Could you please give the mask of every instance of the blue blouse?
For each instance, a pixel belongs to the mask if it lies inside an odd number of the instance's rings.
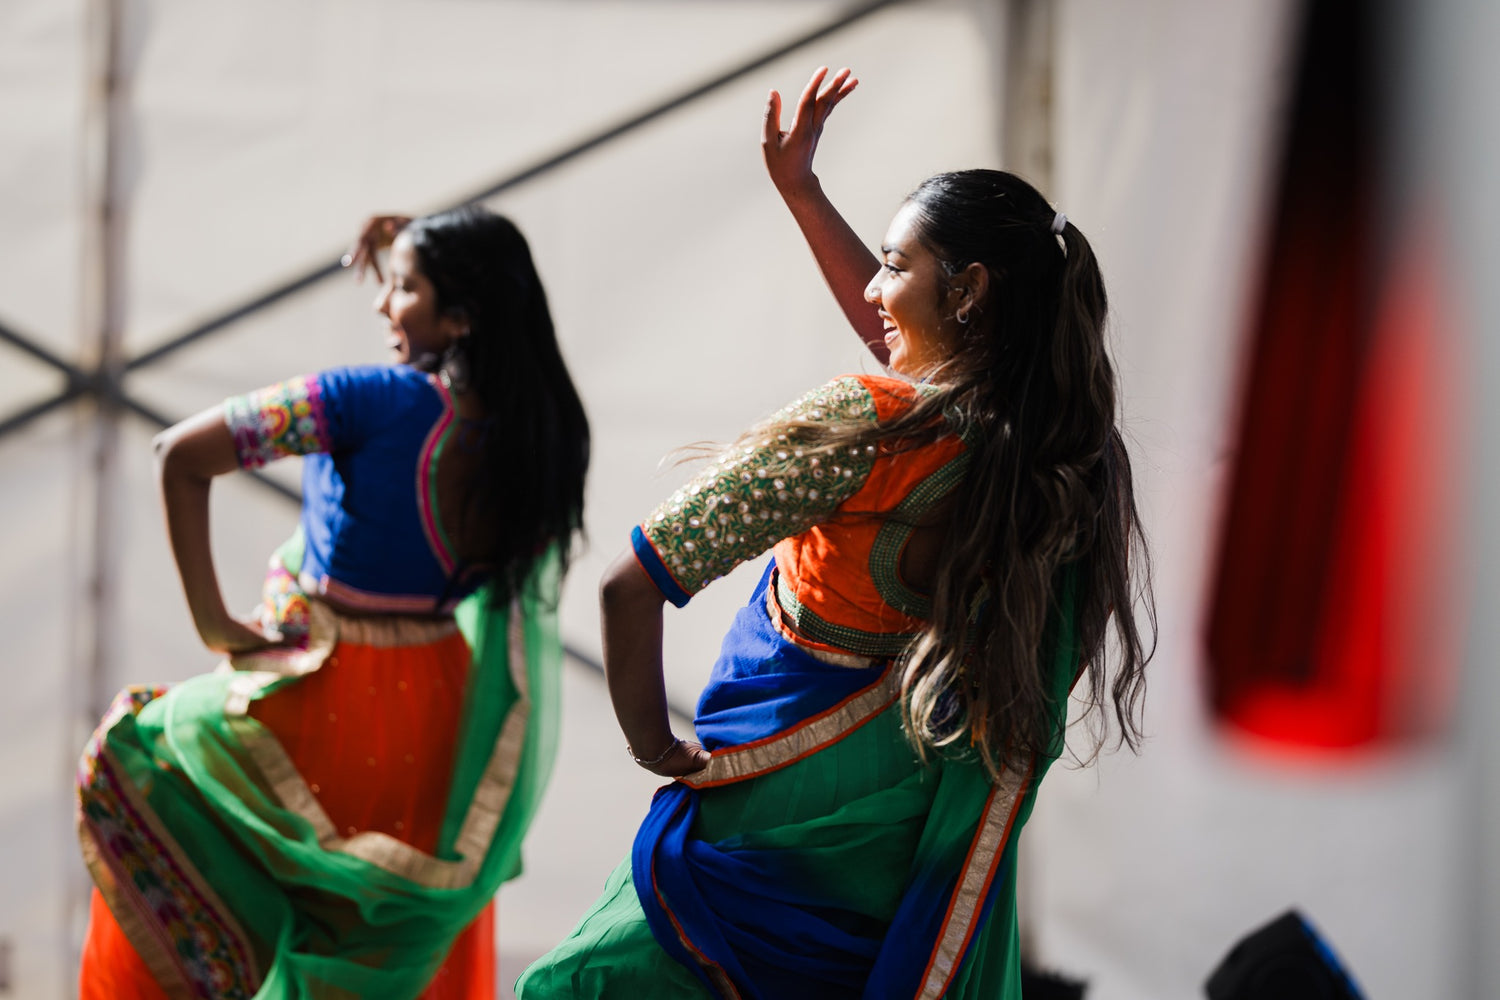
[[[255,468],[286,455],[304,455],[303,503],[298,534],[273,557],[266,589],[267,609],[275,623],[296,631],[306,610],[306,594],[331,597],[345,607],[377,613],[431,613],[448,610],[472,588],[448,587],[458,559],[440,523],[436,495],[437,461],[457,421],[451,396],[438,379],[405,365],[344,367],[292,379],[225,401],[224,412],[242,468]]]

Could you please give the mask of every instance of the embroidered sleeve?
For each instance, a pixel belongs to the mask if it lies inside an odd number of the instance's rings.
[[[799,446],[794,430],[727,449],[695,478],[661,504],[631,534],[637,558],[667,598],[679,607],[717,578],[789,537],[829,518],[839,505],[861,489],[874,462],[873,447],[851,449],[849,454],[809,453]],[[856,377],[839,378],[786,407],[771,418],[767,426],[790,420],[876,422],[876,410],[871,394]]]
[[[286,455],[300,455],[331,450],[331,434],[324,396],[318,376],[298,377],[227,400],[224,405],[225,420],[233,437],[239,462],[244,468],[257,468]]]

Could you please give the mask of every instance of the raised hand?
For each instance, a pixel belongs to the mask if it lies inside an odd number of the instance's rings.
[[[802,92],[789,130],[781,131],[781,99],[779,93],[771,90],[764,120],[762,147],[768,173],[802,232],[827,283],[846,318],[879,363],[887,364],[889,352],[884,342],[883,324],[874,307],[864,300],[864,288],[881,264],[829,201],[812,166],[822,128],[832,110],[859,83],[845,67],[822,87],[828,68],[818,68]]]
[[[354,269],[356,280],[362,280],[367,268],[373,271],[377,281],[384,281],[379,264],[379,253],[389,247],[399,233],[412,221],[410,217],[398,215],[376,215],[370,217],[363,225],[352,249],[342,259],[343,266]]]
[[[820,66],[813,74],[798,100],[793,118],[786,132],[781,130],[781,96],[775,89],[770,92],[763,122],[762,151],[768,172],[774,184],[784,197],[799,193],[817,182],[812,167],[814,155],[825,122],[832,111],[859,83],[848,68],[841,69],[822,87],[829,68]]]

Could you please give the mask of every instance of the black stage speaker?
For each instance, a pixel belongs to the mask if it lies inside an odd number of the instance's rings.
[[[1021,966],[1022,996],[1023,1000],[1084,1000],[1087,985],[1085,981],[1075,980],[1060,974],[1038,969],[1023,959]]]
[[[1363,1000],[1363,996],[1330,948],[1303,917],[1293,910],[1246,936],[1236,944],[1205,984],[1208,1000]]]

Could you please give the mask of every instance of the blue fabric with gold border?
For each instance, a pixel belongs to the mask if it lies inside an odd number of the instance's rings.
[[[916,821],[909,867],[900,872],[847,871],[848,878],[899,879],[899,903],[889,924],[873,921],[843,904],[827,882],[805,876],[812,852],[758,847],[737,838],[711,842],[696,835],[703,791],[682,780],[659,789],[634,843],[631,868],[638,898],[656,941],[716,994],[750,998],[919,997],[948,918],[994,789],[975,762],[940,761],[921,768],[913,759],[895,782],[926,790],[892,793],[915,801],[913,812],[943,817],[943,823]],[[818,722],[844,715],[836,730],[813,739],[814,753],[836,755],[846,733],[879,717],[898,741],[890,695],[894,679],[886,662],[858,670],[823,663],[781,636],[767,616],[765,599],[772,566],[736,618],[700,703],[696,726],[703,745],[720,756],[745,755]],[[955,952],[958,965],[987,919],[998,891],[1008,882],[1010,847],[1002,858],[993,858]],[[750,767],[746,777],[757,777],[798,761],[795,742],[781,756]],[[714,778],[712,765],[704,782],[709,786],[733,783],[738,777]],[[1008,839],[1002,835],[994,846],[996,855]]]

